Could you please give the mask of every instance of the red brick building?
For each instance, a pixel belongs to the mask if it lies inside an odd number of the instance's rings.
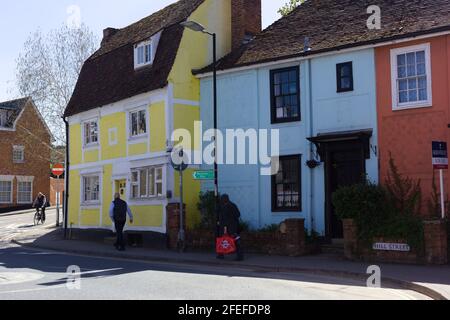
[[[425,204],[432,194],[433,175],[439,185],[439,173],[432,169],[432,141],[441,141],[448,142],[450,124],[450,35],[448,31],[446,33],[436,32],[403,42],[380,47],[376,49],[378,114],[379,132],[379,145],[381,164],[380,175],[383,182],[387,178],[389,167],[389,159],[391,154],[402,174],[421,181],[422,196]],[[445,173],[445,198],[448,198],[450,183],[448,176],[448,169]],[[429,212],[424,208],[425,214],[433,217],[437,216],[435,212]]]
[[[0,148],[1,152],[0,159],[0,212],[31,207],[33,201],[39,192],[49,195],[50,191],[50,182],[49,178],[52,135],[46,124],[31,98],[24,98],[0,103]]]

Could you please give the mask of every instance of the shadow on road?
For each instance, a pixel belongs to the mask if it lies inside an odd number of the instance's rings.
[[[29,224],[31,225],[23,225],[18,227],[18,229],[28,229],[36,227],[34,224]]]

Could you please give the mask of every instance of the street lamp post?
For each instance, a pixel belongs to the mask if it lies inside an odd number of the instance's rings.
[[[213,101],[214,123],[215,136],[214,151],[214,182],[215,190],[216,206],[215,211],[218,218],[219,202],[219,190],[218,175],[219,171],[218,166],[218,150],[217,133],[218,127],[217,94],[217,66],[216,68],[217,60],[217,38],[216,33],[212,33],[207,31],[202,25],[194,21],[186,21],[181,23],[182,26],[196,32],[201,32],[208,35],[212,37],[213,41]]]

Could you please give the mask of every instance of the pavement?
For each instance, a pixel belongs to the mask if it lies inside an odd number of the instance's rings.
[[[34,213],[36,209],[32,208],[33,209],[29,209],[23,210],[10,212],[0,213],[0,217],[11,216],[15,216],[25,214]],[[48,211],[52,211],[56,210],[56,207],[53,206],[46,209]]]
[[[31,248],[99,257],[172,264],[208,267],[218,267],[222,270],[236,268],[256,271],[261,274],[268,273],[293,273],[321,277],[330,277],[342,279],[351,279],[360,281],[367,280],[369,276],[367,271],[371,264],[349,261],[337,255],[320,255],[301,257],[289,257],[258,255],[247,255],[245,262],[236,262],[229,260],[222,261],[215,259],[214,253],[196,252],[181,253],[167,250],[160,250],[144,248],[130,248],[125,252],[118,252],[109,243],[78,240],[62,240],[62,230],[53,228],[41,228],[30,233],[19,233],[14,236],[12,241],[16,244],[27,248]],[[378,264],[381,270],[382,286],[395,287],[415,292],[436,300],[450,300],[450,266],[425,266],[390,264]]]

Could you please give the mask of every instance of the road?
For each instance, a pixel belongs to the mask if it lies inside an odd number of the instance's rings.
[[[44,225],[34,226],[34,213],[18,214],[0,214],[0,243],[8,243],[18,235],[33,232],[39,229],[52,227],[56,225],[56,210],[52,209],[46,211],[46,224]]]
[[[364,300],[368,299],[409,300],[426,299],[420,294],[407,290],[367,288],[360,281],[321,276],[292,273],[262,272],[242,268],[230,267],[226,270],[222,267],[201,266],[195,265],[146,262],[92,257],[28,249],[22,248],[8,243],[8,239],[31,228],[32,214],[25,214],[18,216],[0,216],[0,236],[5,241],[0,241],[0,300],[34,299],[76,300],[80,299],[105,300],[120,300],[124,299],[143,300]],[[80,271],[80,281],[73,281],[74,277],[66,272],[70,266],[77,266]],[[54,219],[54,213],[49,215],[48,221]]]

